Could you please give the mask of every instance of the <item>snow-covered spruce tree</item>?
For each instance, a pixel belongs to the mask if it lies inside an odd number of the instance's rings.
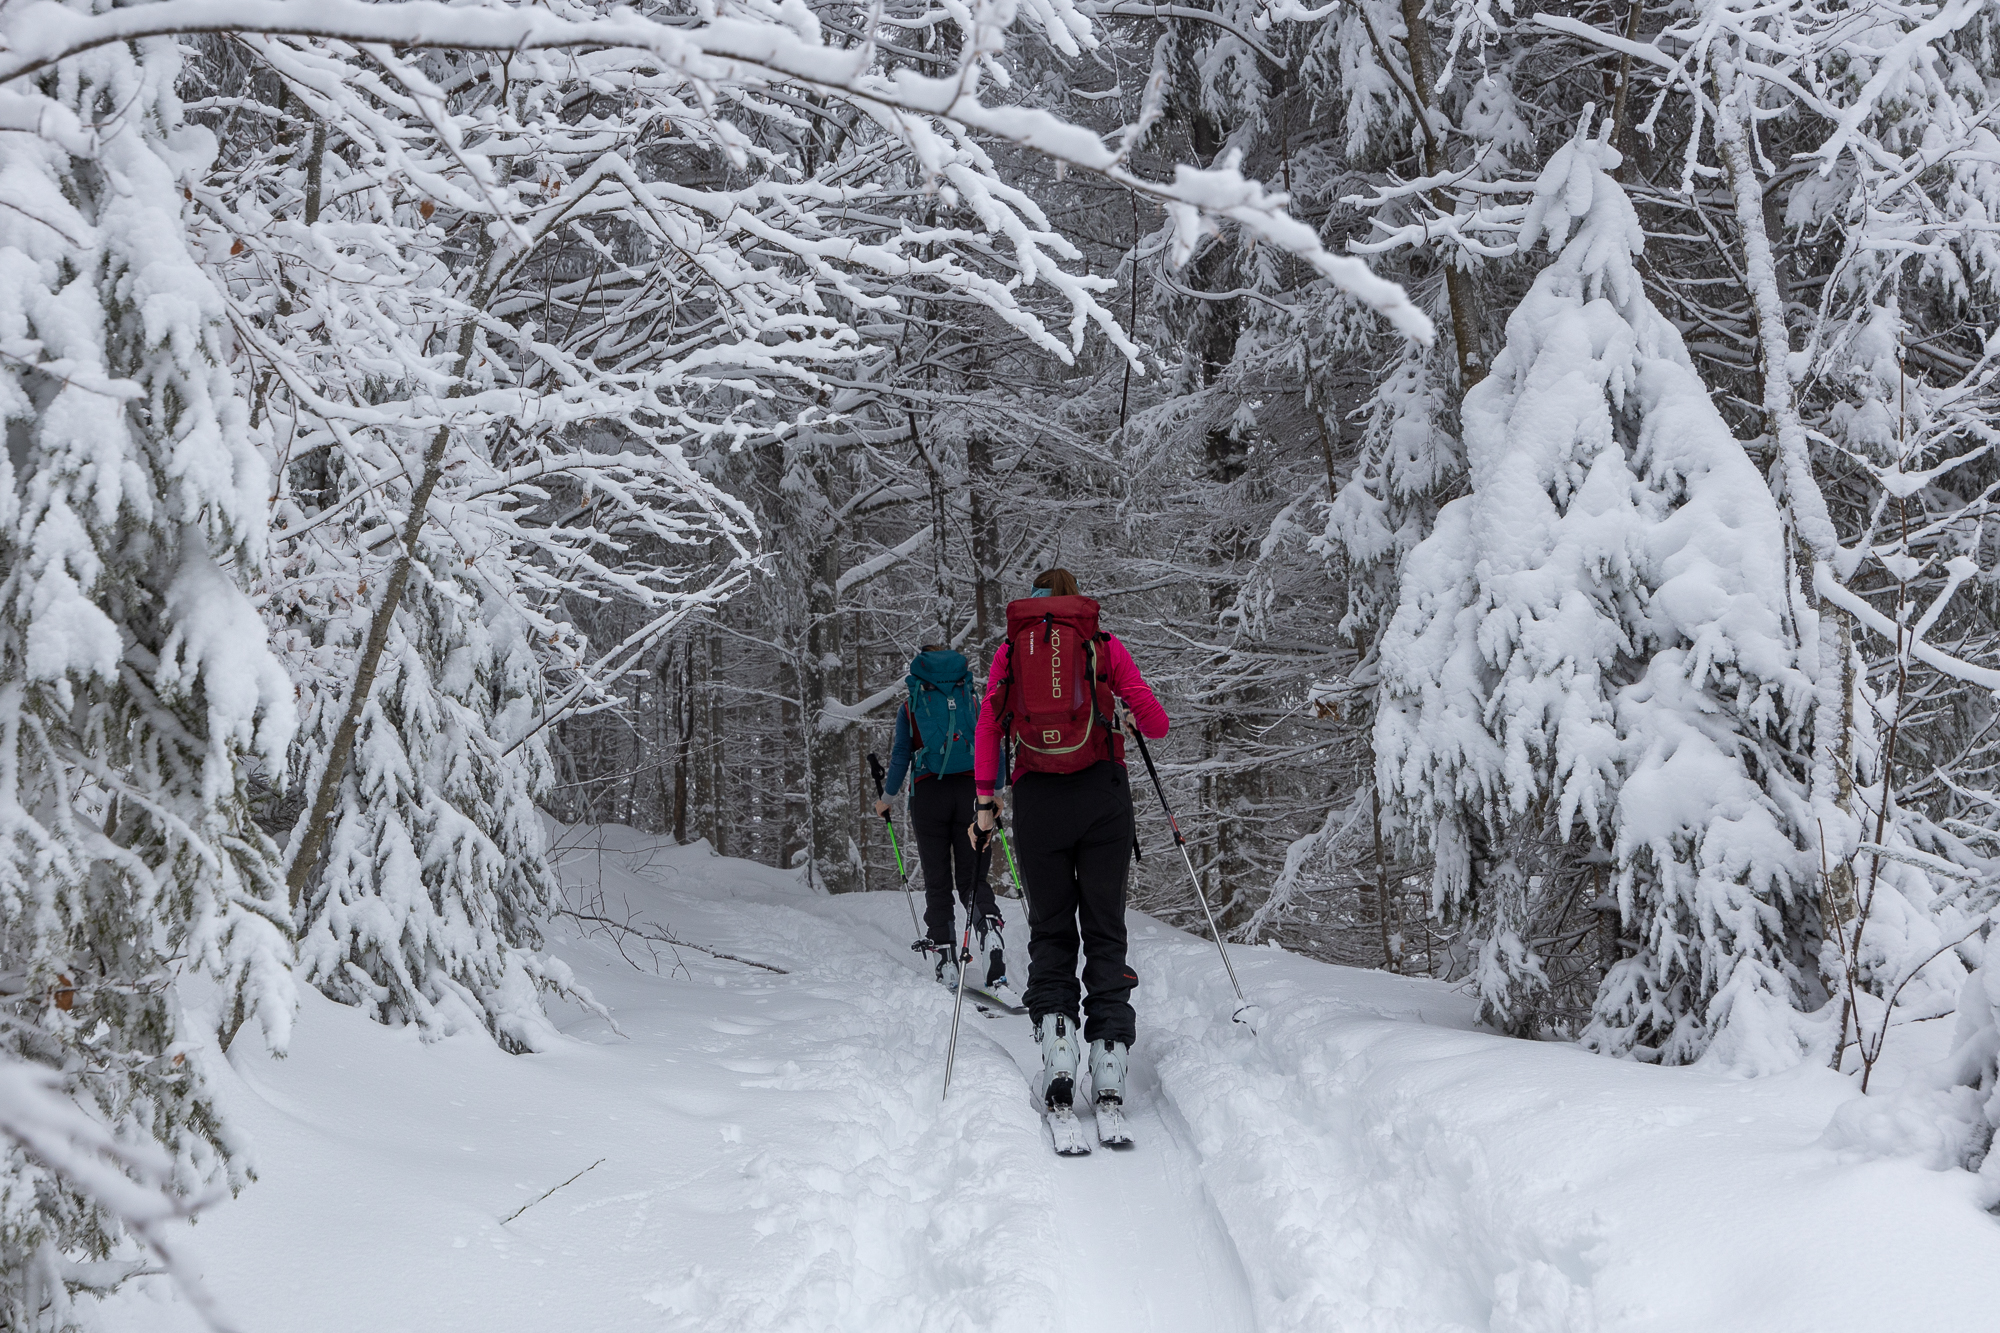
[[[1348,605],[1339,630],[1349,640],[1371,650],[1396,608],[1404,561],[1432,528],[1440,504],[1463,484],[1464,462],[1451,407],[1452,395],[1439,349],[1409,346],[1385,375],[1368,406],[1367,426],[1356,465],[1327,509],[1325,528],[1315,547],[1345,563]]]
[[[534,726],[544,684],[502,559],[491,556],[471,568],[433,556],[417,566],[361,722],[352,763],[340,789],[325,864],[299,907],[301,972],[319,990],[388,1024],[411,1024],[428,1037],[487,1028],[508,1050],[544,1049],[554,1035],[540,1004],[542,989],[579,994],[567,966],[538,952],[554,889],[535,795],[548,781],[546,734]],[[351,651],[366,628],[366,601],[361,614],[332,627],[333,646]],[[321,692],[311,720],[313,735],[330,729],[340,696]]]
[[[307,712],[292,758],[294,848],[309,824],[325,832],[294,899],[305,977],[331,997],[432,1037],[484,1026],[509,1050],[542,1047],[551,1034],[537,990],[577,993],[569,971],[538,951],[554,892],[535,800],[549,780],[547,719],[572,701],[605,702],[612,681],[679,617],[740,585],[747,521],[684,453],[751,430],[692,367],[818,359],[822,339],[805,337],[768,353],[726,321],[692,336],[647,332],[721,273],[749,307],[788,278],[745,272],[733,251],[710,255],[705,269],[654,268],[633,235],[655,222],[617,149],[556,115],[575,70],[509,80],[513,137],[485,139],[474,183],[452,180],[453,146],[424,116],[421,103],[485,57],[386,63],[387,81],[343,42],[244,39],[260,63],[215,103],[240,120],[286,124],[288,104],[311,114],[280,137],[248,137],[196,195],[244,337],[242,370],[262,385],[260,439],[281,469],[270,611]],[[382,650],[324,814],[313,809],[377,623]],[[382,619],[429,447],[444,449],[397,606]],[[594,651],[575,612],[595,600],[637,611],[638,625]],[[475,79],[447,122],[466,134],[491,107],[493,84]],[[496,258],[478,239],[497,211],[516,225]],[[626,254],[626,270],[606,277],[590,246],[601,238]],[[714,545],[722,554],[695,570],[675,549]],[[541,163],[533,178],[506,179],[515,158]]]
[[[39,1113],[8,1122],[0,1155],[0,1328],[67,1329],[80,1317],[75,1297],[139,1270],[126,1222],[167,1214],[133,1206],[151,1189],[191,1198],[243,1181],[247,1169],[212,1103],[199,1058],[214,1025],[225,1045],[252,1016],[267,1042],[282,1047],[291,1021],[290,945],[274,849],[248,818],[244,761],[280,762],[294,725],[292,695],[244,587],[263,563],[268,474],[246,437],[246,414],[224,367],[220,297],[187,251],[180,175],[202,171],[216,150],[213,136],[183,124],[173,91],[181,60],[172,42],[105,45],[0,90],[0,192],[0,402],[9,448],[0,457],[0,1060],[13,1087],[65,1098],[103,1130],[89,1139]],[[203,970],[222,979],[220,1012],[183,1013],[173,978]]]
[[[1605,863],[1629,945],[1597,989],[1584,1040],[1609,1053],[1679,1064],[1705,1056],[1754,1070],[1794,1063],[1802,1052],[1798,1012],[1815,1004],[1814,868],[1807,863],[1801,749],[1811,690],[1796,662],[1780,514],[1761,476],[1715,410],[1674,329],[1649,303],[1634,265],[1644,239],[1607,142],[1581,134],[1556,152],[1536,183],[1518,242],[1562,248],[1507,322],[1507,346],[1462,406],[1470,494],[1448,505],[1407,563],[1400,604],[1383,647],[1384,699],[1376,730],[1381,781],[1434,851],[1439,903],[1477,914],[1477,984],[1486,1016],[1516,1031],[1535,1031],[1573,1015],[1548,1011],[1549,959],[1590,905],[1574,901],[1593,881],[1576,864]]]

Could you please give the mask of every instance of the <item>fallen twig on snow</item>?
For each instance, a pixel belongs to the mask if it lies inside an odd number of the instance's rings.
[[[735,962],[781,975],[789,975],[788,970],[762,961],[746,958],[708,946],[682,939],[668,930],[639,922],[635,917],[623,921],[598,913],[569,908],[557,908],[554,914],[610,931],[623,954],[622,936],[632,935],[650,943],[665,945],[671,949],[690,948],[716,958]],[[628,962],[634,961],[626,954]]]
[[[581,1170],[571,1177],[546,1191],[541,1195],[525,1204],[500,1222],[505,1225],[516,1219],[529,1208],[542,1201],[603,1163],[606,1159],[600,1158]]]

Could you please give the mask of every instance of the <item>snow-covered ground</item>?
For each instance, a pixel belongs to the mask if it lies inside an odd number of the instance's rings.
[[[690,940],[787,969],[783,976],[685,949],[635,969],[604,939],[552,939],[624,1030],[573,1011],[563,1049],[514,1058],[471,1036],[426,1046],[308,993],[291,1058],[241,1058],[219,1076],[232,1120],[254,1136],[262,1180],[194,1226],[183,1244],[245,1333],[771,1330],[939,1333],[1046,1330],[1571,1333],[1969,1330],[1993,1327],[2000,1221],[1975,1207],[1968,1176],[1845,1156],[1819,1141],[1851,1085],[1821,1070],[1751,1082],[1629,1064],[1473,1031],[1467,1001],[1442,985],[1325,966],[1268,949],[1240,949],[1236,966],[1267,1014],[1256,1036],[1234,1025],[1212,944],[1133,915],[1141,1038],[1134,1065],[1136,1148],[1067,1161],[1050,1153],[1026,1086],[1036,1053],[1024,1019],[968,1013],[950,1100],[939,1099],[950,999],[918,970],[902,895],[812,896],[786,873],[608,828],[567,833],[566,876]],[[200,1327],[156,1278],[107,1307],[111,1329],[163,1333]]]

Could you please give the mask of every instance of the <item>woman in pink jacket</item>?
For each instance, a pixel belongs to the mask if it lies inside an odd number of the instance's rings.
[[[993,796],[1007,747],[1013,754],[1015,849],[1027,899],[1030,965],[1025,1000],[1044,1056],[1041,1095],[1049,1108],[1071,1105],[1078,1066],[1077,1017],[1080,999],[1095,1101],[1122,1102],[1128,1050],[1135,1036],[1135,1015],[1128,996],[1138,980],[1126,963],[1125,895],[1134,837],[1133,799],[1124,763],[1124,739],[1111,724],[1116,700],[1128,710],[1128,724],[1152,740],[1166,736],[1170,721],[1120,640],[1097,629],[1097,603],[1079,595],[1074,576],[1061,568],[1038,575],[1032,596],[1008,606],[1008,640],[995,652],[975,733],[974,779],[979,840],[995,826],[998,808]],[[1082,987],[1076,971],[1080,940],[1084,961]]]

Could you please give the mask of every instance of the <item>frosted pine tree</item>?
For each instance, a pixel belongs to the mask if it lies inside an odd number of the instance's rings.
[[[181,63],[172,42],[105,45],[6,90],[9,133],[0,136],[0,404],[9,446],[0,459],[0,1061],[13,1088],[65,1099],[107,1131],[66,1158],[9,1120],[0,1157],[0,1327],[19,1330],[72,1327],[76,1296],[140,1268],[124,1223],[135,1189],[112,1201],[76,1162],[85,1155],[183,1199],[246,1174],[203,1082],[201,1028],[219,1023],[225,1044],[249,1017],[271,1045],[286,1041],[293,1003],[283,897],[271,846],[248,818],[242,761],[279,762],[294,726],[292,694],[244,588],[263,561],[268,475],[245,437],[245,412],[222,365],[221,300],[185,248],[180,177],[199,175],[215,152],[212,135],[183,125],[172,89]],[[224,979],[220,1012],[184,1014],[173,978],[198,968]]]
[[[554,885],[535,795],[548,782],[549,762],[535,707],[544,694],[541,667],[529,645],[506,560],[489,554],[461,576],[441,551],[417,565],[367,708],[328,834],[326,860],[298,910],[302,970],[309,983],[385,1023],[414,1025],[428,1038],[484,1028],[510,1050],[543,1049],[555,1033],[540,1005],[543,988],[581,996],[566,965],[537,952]],[[344,701],[338,685],[318,690],[307,739],[330,730]],[[336,650],[364,634],[371,609],[364,595],[327,637]],[[324,738],[299,748],[297,762],[316,765],[325,753]]]
[[[1442,501],[1463,483],[1463,453],[1455,435],[1445,350],[1409,345],[1377,389],[1370,403],[1360,458],[1327,511],[1325,530],[1316,546],[1346,563],[1349,605],[1340,627],[1343,636],[1365,647],[1373,646],[1396,607],[1402,564],[1430,530]]]
[[[1477,914],[1478,987],[1487,1017],[1521,1031],[1583,1017],[1547,1010],[1550,954],[1575,926],[1573,895],[1601,870],[1628,944],[1597,990],[1583,1033],[1588,1044],[1619,1055],[1679,1064],[1705,1055],[1753,1070],[1797,1061],[1802,1050],[1797,1011],[1814,1004],[1814,879],[1806,852],[1801,735],[1810,686],[1797,667],[1781,518],[1763,479],[1712,405],[1675,329],[1649,302],[1634,266],[1644,235],[1614,170],[1618,152],[1581,134],[1556,153],[1538,180],[1518,238],[1524,252],[1544,237],[1559,253],[1507,322],[1507,346],[1462,407],[1471,494],[1449,505],[1407,563],[1400,604],[1383,644],[1384,698],[1376,729],[1380,779],[1436,853],[1438,899]]]

